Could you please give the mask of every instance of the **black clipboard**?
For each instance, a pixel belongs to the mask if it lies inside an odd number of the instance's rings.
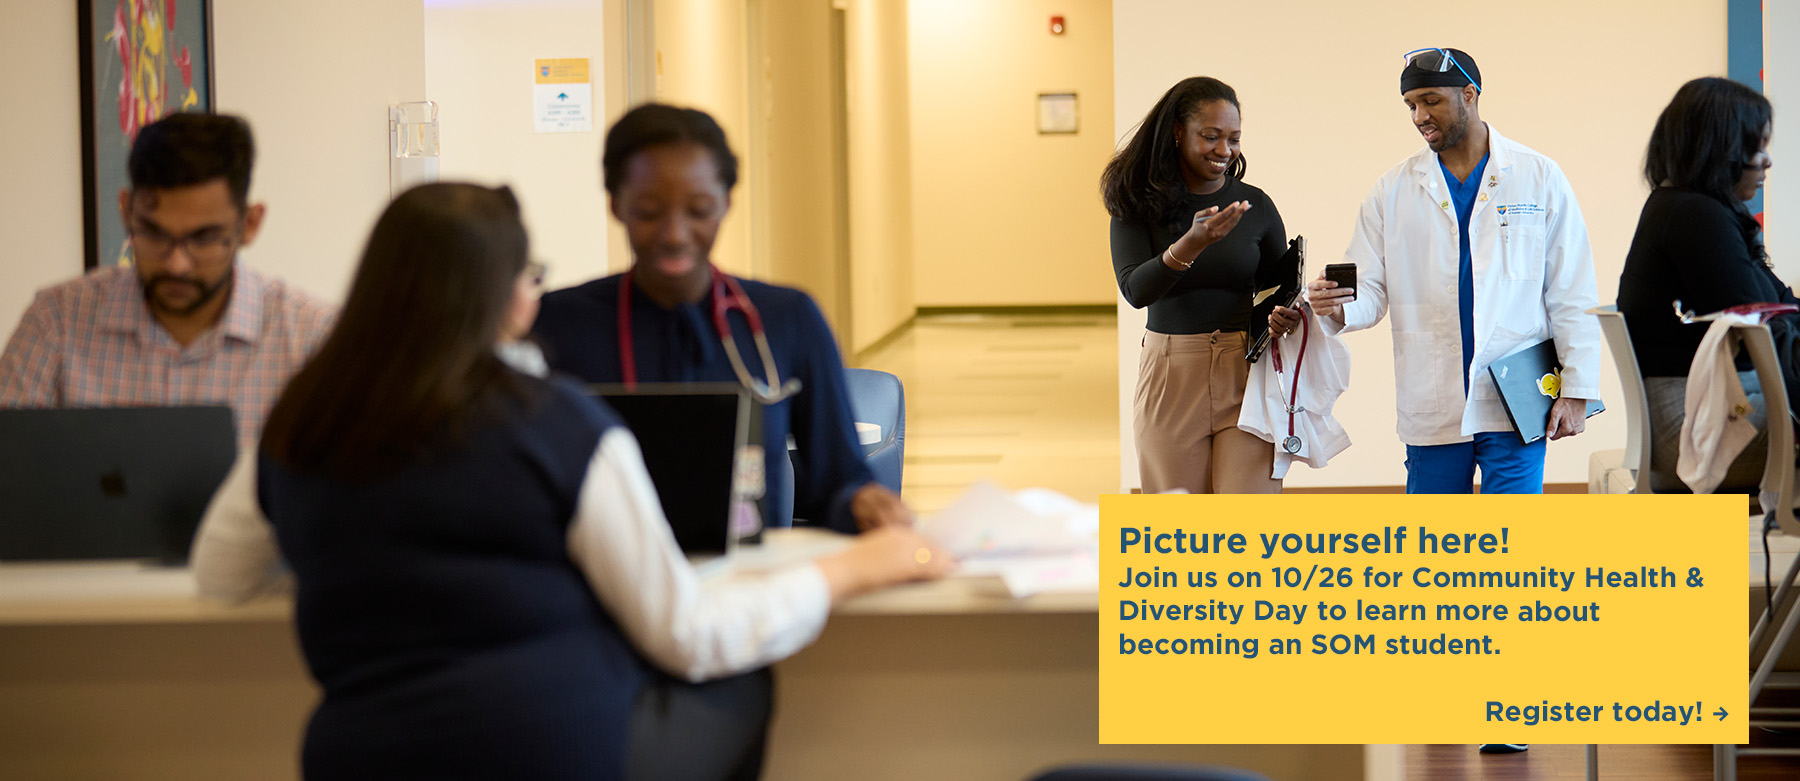
[[[1276,288],[1257,291],[1253,294],[1251,321],[1249,325],[1250,345],[1246,353],[1246,360],[1254,365],[1270,345],[1272,334],[1267,322],[1269,317],[1277,305],[1289,308],[1296,307],[1304,290],[1306,242],[1303,236],[1297,236],[1290,241],[1289,247],[1278,262],[1278,266],[1284,270],[1291,267],[1292,273],[1283,277],[1286,281]]]
[[[1498,389],[1503,405],[1515,430],[1527,445],[1545,437],[1552,403],[1560,396],[1560,365],[1553,340],[1545,340],[1494,361],[1487,368]],[[1588,401],[1586,416],[1590,417],[1605,410],[1605,405],[1596,399]]]

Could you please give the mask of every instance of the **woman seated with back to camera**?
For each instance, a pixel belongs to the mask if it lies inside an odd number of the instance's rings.
[[[831,331],[815,303],[802,290],[728,276],[711,263],[711,252],[737,180],[737,161],[720,126],[702,110],[647,103],[626,113],[606,134],[602,165],[610,212],[626,229],[633,257],[627,272],[547,294],[534,329],[552,368],[593,383],[675,382],[723,382],[748,386],[762,403],[765,482],[773,526],[788,526],[795,517],[847,533],[891,524],[910,525],[913,516],[898,495],[875,480],[856,438],[842,363]],[[791,483],[786,465],[790,432],[794,443]]]
[[[701,581],[678,550],[632,436],[609,409],[572,383],[521,373],[503,362],[496,349],[525,335],[535,313],[542,268],[527,262],[527,239],[511,192],[460,184],[431,184],[405,192],[389,206],[375,227],[336,328],[275,404],[258,451],[242,456],[208,511],[194,547],[193,566],[202,594],[235,602],[279,584],[280,560],[291,566],[299,644],[324,694],[306,729],[301,766],[308,779],[382,778],[754,778],[770,707],[766,676],[743,676],[704,686],[659,682],[650,665],[691,682],[737,674],[787,657],[817,637],[832,603],[854,593],[906,580],[940,576],[946,563],[911,529],[885,529],[862,537],[845,552],[763,575]]]
[[[1677,299],[1685,310],[1706,314],[1744,303],[1797,302],[1793,293],[1773,272],[1760,237],[1760,227],[1744,203],[1755,197],[1770,167],[1771,105],[1761,93],[1731,80],[1708,77],[1686,82],[1658,118],[1648,148],[1644,175],[1653,189],[1644,207],[1619,281],[1618,308],[1624,315],[1649,398],[1652,450],[1651,489],[1657,492],[1687,492],[1677,472],[1688,373],[1707,326],[1681,323],[1673,308]],[[1751,488],[1759,482],[1767,450],[1766,413],[1760,384],[1745,355],[1738,357],[1739,378],[1750,401],[1759,436],[1730,464],[1719,490]],[[1800,317],[1787,313],[1770,321],[1790,402],[1800,400]]]

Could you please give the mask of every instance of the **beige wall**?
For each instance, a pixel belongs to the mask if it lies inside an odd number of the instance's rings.
[[[654,35],[653,94],[655,100],[699,108],[715,116],[741,158],[756,153],[748,144],[750,136],[746,0],[652,0]],[[730,273],[758,276],[767,271],[757,266],[752,246],[752,228],[759,220],[753,198],[745,197],[759,186],[748,166],[741,166],[738,189],[713,251],[713,262]]]
[[[319,0],[305,4],[273,4],[244,0],[215,0],[213,6],[218,109],[246,116],[255,131],[259,155],[252,183],[252,199],[268,203],[269,215],[258,243],[243,253],[247,265],[284,278],[317,295],[337,301],[342,296],[370,227],[387,199],[387,104],[425,98],[422,7],[419,0]],[[31,77],[0,81],[0,97],[10,109],[0,114],[0,164],[7,173],[0,183],[0,228],[12,237],[9,251],[0,256],[0,332],[10,334],[34,290],[79,274],[82,269],[80,132],[75,17],[68,3],[0,3],[0,42],[16,61],[41,63]]]
[[[910,0],[910,56],[914,286],[918,306],[1107,304],[1113,300],[1106,219],[1098,204],[1098,175],[1113,150],[1114,103],[1112,5],[1111,0],[983,0]],[[1039,135],[1036,124],[1038,93],[1075,92],[1080,96],[1080,132],[1073,135]],[[1198,49],[1177,45],[1172,32],[1163,44],[1177,60],[1192,63]],[[1206,19],[1220,8],[1174,3],[1171,12]],[[1048,30],[1051,15],[1067,17],[1067,34],[1054,37]],[[1121,2],[1120,18],[1144,17],[1135,3]],[[1258,11],[1233,7],[1233,29],[1244,29],[1241,18]],[[1119,34],[1119,49],[1138,43],[1128,33]]]
[[[8,236],[6,249],[0,252],[0,334],[10,334],[36,290],[82,273],[84,252],[82,231],[81,132],[78,92],[76,15],[71,4],[39,2],[0,2],[0,48],[18,63],[36,63],[29,74],[0,81],[0,140],[0,235]]]
[[[1598,0],[1580,3],[1526,0],[1506,6],[1440,4],[1424,15],[1417,4],[1388,0],[1241,5],[1233,11],[1231,31],[1208,37],[1204,48],[1186,43],[1194,30],[1207,30],[1214,18],[1207,8],[1175,0],[1140,0],[1115,6],[1116,126],[1123,135],[1177,79],[1196,74],[1213,75],[1236,87],[1243,105],[1244,149],[1250,164],[1247,181],[1266,190],[1278,205],[1290,234],[1305,234],[1313,252],[1311,273],[1343,255],[1362,197],[1381,173],[1421,146],[1398,97],[1401,54],[1424,45],[1449,45],[1469,51],[1484,72],[1483,116],[1495,129],[1559,161],[1573,185],[1591,233],[1601,302],[1614,301],[1622,262],[1647,190],[1638,171],[1653,120],[1679,85],[1694,76],[1723,73],[1725,12],[1722,0]],[[1289,486],[1402,485],[1404,450],[1396,438],[1391,340],[1386,325],[1348,337],[1355,364],[1352,387],[1336,408],[1356,445],[1323,471],[1295,467]],[[1623,414],[1603,414],[1589,421],[1587,434],[1549,446],[1547,483],[1585,483],[1589,452],[1624,446]],[[1129,422],[1143,314],[1119,302],[1123,484],[1138,485]],[[1610,356],[1603,364],[1603,397],[1622,409]],[[1582,76],[1570,56],[1602,66],[1610,76]]]
[[[389,199],[387,107],[393,103],[426,99],[426,87],[422,4],[417,0],[314,0],[303,4],[214,0],[216,72],[220,111],[245,115],[256,133],[259,151],[252,196],[269,204],[260,240],[245,256],[254,265],[335,301],[342,298],[370,229]]]
[[[649,71],[654,59],[654,51],[648,40],[647,25],[634,24],[634,16],[650,5],[650,0],[601,0],[604,10],[604,28],[603,65],[595,76],[597,86],[603,84],[605,121],[600,132],[600,144],[595,151],[596,167],[603,147],[604,128],[608,128],[631,107],[648,100],[651,92],[647,85],[633,78],[633,70]],[[630,264],[631,252],[623,226],[618,221],[609,218],[605,221],[607,236],[605,257],[609,272],[620,271]]]
[[[770,281],[803,289],[816,301],[841,340],[846,334],[839,253],[835,166],[839,158],[839,141],[832,128],[841,97],[836,93],[832,70],[836,59],[831,30],[833,9],[830,0],[752,0],[749,45],[753,52],[751,137],[733,138],[734,144],[751,149],[754,214],[761,219],[752,239],[760,245],[758,272]],[[740,199],[735,205],[743,207],[748,199]]]
[[[847,100],[848,104],[851,272],[850,350],[859,352],[906,323],[914,313],[914,270],[908,65],[908,3],[895,0],[850,0],[846,5]]]
[[[833,71],[840,59],[832,33],[833,3],[829,0],[655,0],[653,25],[661,69],[655,85],[656,99],[701,108],[719,118],[740,158],[740,182],[714,257],[722,268],[802,289],[813,297],[847,348],[850,329],[844,219],[838,194],[843,142],[834,126],[843,103]]]
[[[535,257],[549,265],[552,287],[576,284],[608,272],[607,227],[609,223],[599,167],[607,95],[604,74],[607,28],[604,0],[530,0],[506,2],[482,2],[429,3],[424,11],[427,96],[439,104],[441,133],[440,179],[510,185],[520,199]],[[541,58],[589,58],[597,117],[593,131],[584,133],[536,133],[533,124],[533,62]]]

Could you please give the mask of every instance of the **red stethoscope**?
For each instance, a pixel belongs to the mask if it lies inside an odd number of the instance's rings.
[[[712,317],[729,360],[740,383],[760,402],[766,405],[776,404],[800,392],[802,384],[798,378],[791,378],[784,383],[779,380],[774,360],[758,310],[736,280],[719,270],[711,266],[713,294]],[[627,269],[620,284],[618,315],[619,350],[624,384],[628,390],[635,390],[637,382],[631,312],[632,271]],[[749,327],[767,376],[767,382],[759,381],[751,375],[737,347],[728,322],[728,315],[732,308],[738,309]]]
[[[1293,380],[1290,391],[1283,395],[1284,407],[1288,414],[1288,435],[1281,443],[1282,449],[1291,454],[1297,454],[1303,442],[1295,433],[1295,414],[1306,410],[1299,405],[1297,393],[1300,375],[1300,367],[1305,355],[1307,343],[1310,335],[1309,313],[1302,308],[1301,312],[1302,339],[1299,353],[1296,357]],[[1281,391],[1282,360],[1279,340],[1275,340],[1272,346],[1272,351],[1278,392]]]

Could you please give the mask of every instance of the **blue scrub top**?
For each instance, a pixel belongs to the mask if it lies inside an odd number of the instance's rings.
[[[875,480],[856,440],[843,366],[832,333],[815,303],[802,291],[740,278],[743,289],[760,314],[781,381],[796,377],[804,384],[800,394],[764,408],[763,435],[767,492],[774,517],[766,522],[771,526],[789,526],[796,518],[849,533],[858,529],[848,507],[854,491]],[[619,274],[544,295],[534,330],[553,369],[592,383],[623,382],[618,333]],[[632,285],[631,318],[638,382],[739,382],[714,325],[711,291],[701,301],[665,310]],[[740,355],[753,378],[766,379],[766,373],[746,320],[735,308],[727,318]],[[780,498],[791,492],[786,471],[776,456],[786,453],[793,457],[792,516],[780,515]],[[797,449],[789,454],[786,443],[791,432]]]
[[[1481,177],[1490,156],[1485,153],[1466,180],[1457,180],[1439,156],[1440,166],[1455,207],[1459,226],[1459,305],[1464,391],[1466,397],[1469,387],[1474,338],[1473,331],[1473,282],[1471,241],[1469,232],[1474,203],[1480,188]]]

